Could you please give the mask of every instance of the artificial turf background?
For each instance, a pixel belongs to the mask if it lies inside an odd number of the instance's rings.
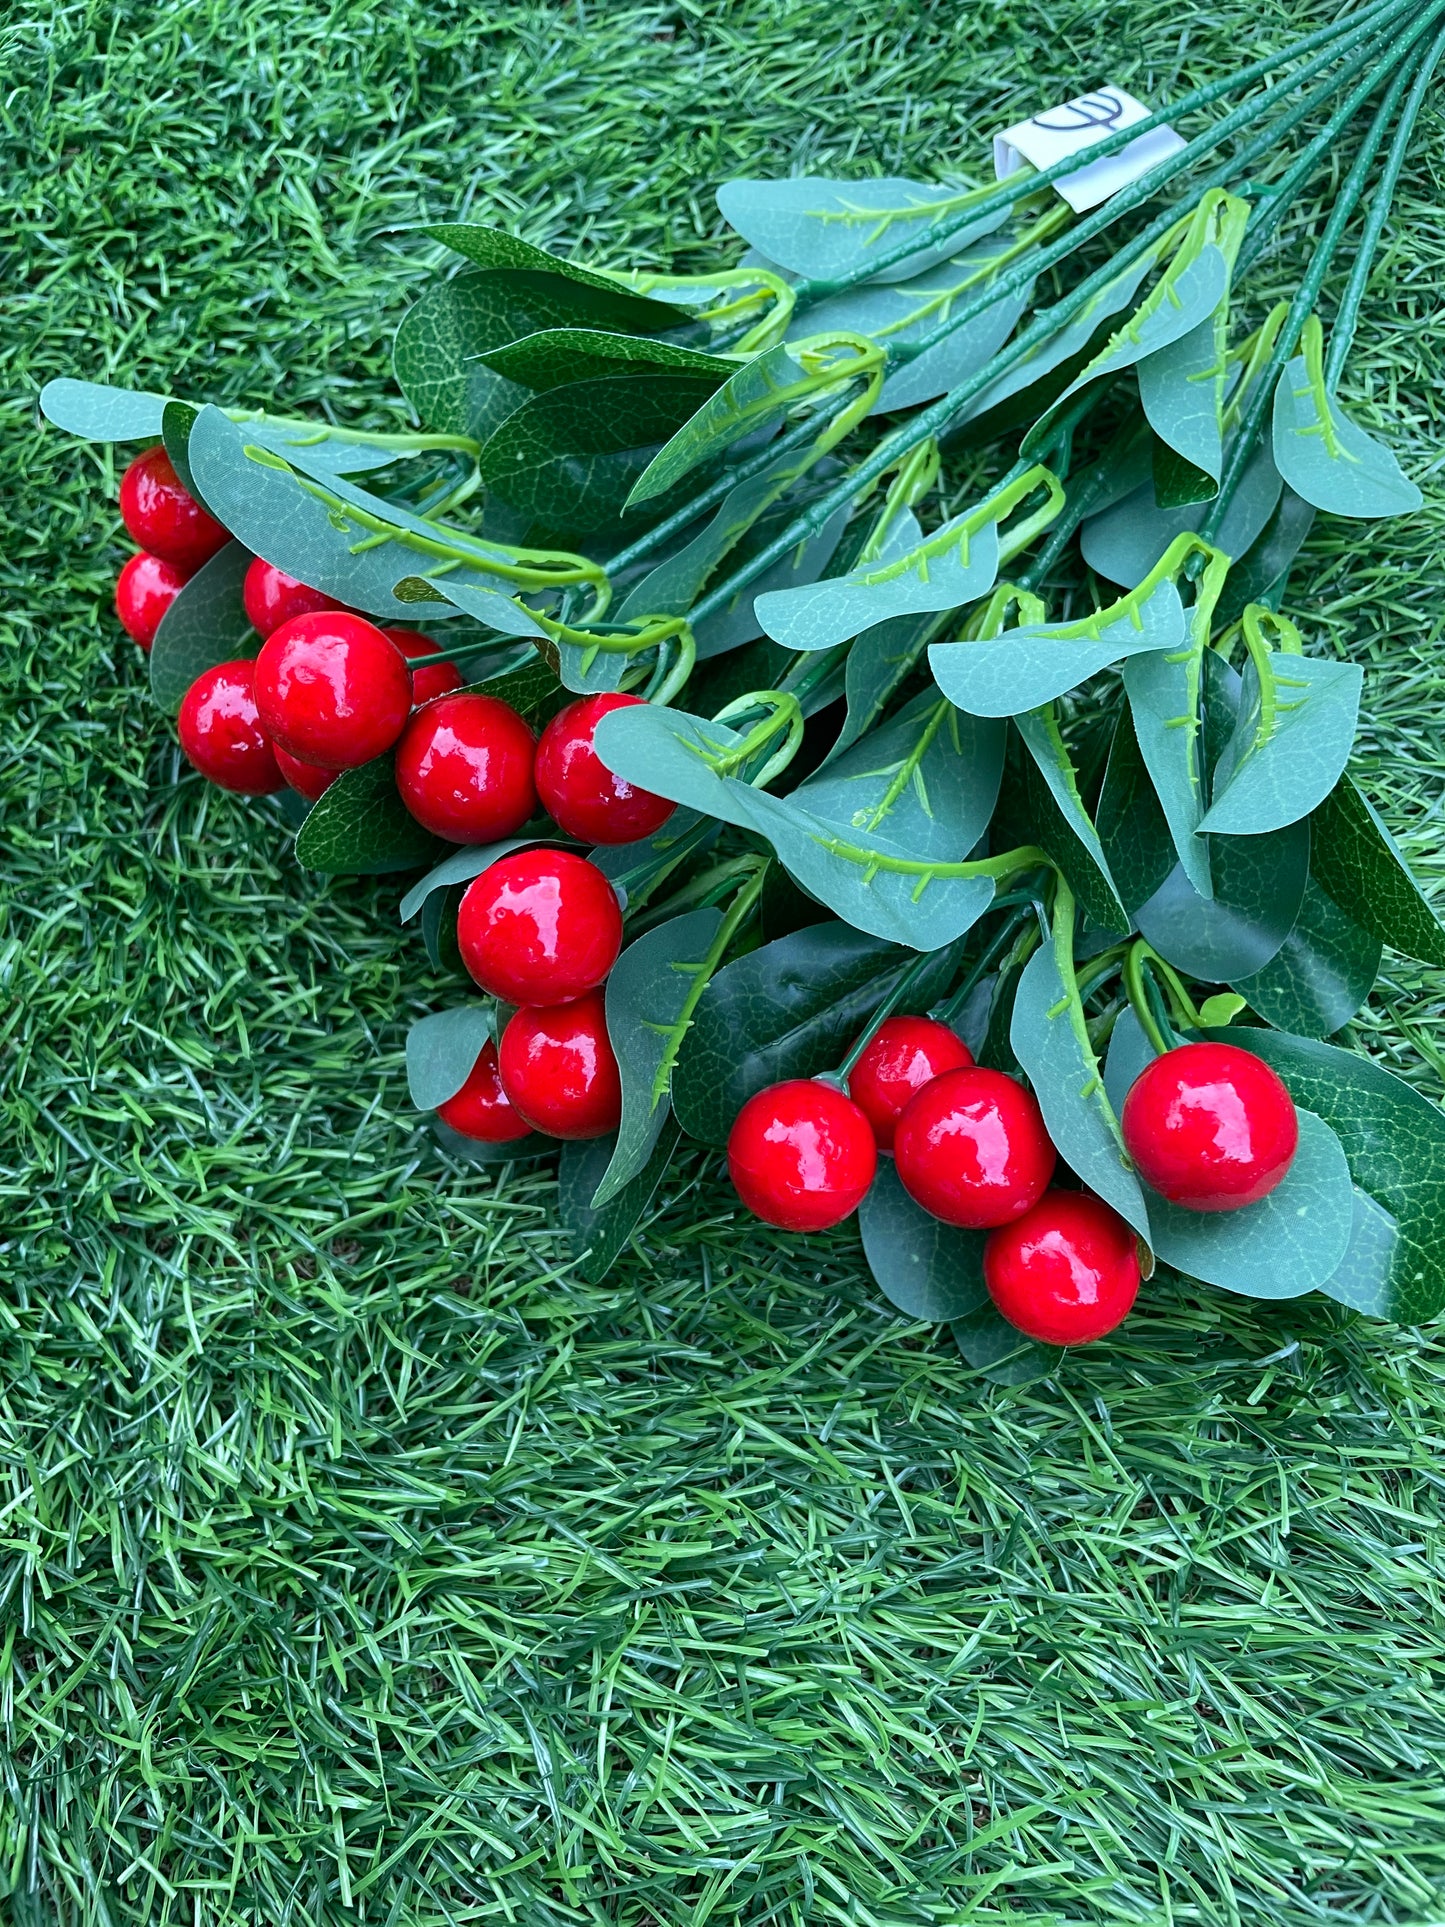
[[[297,872],[272,812],[217,795],[183,770],[107,599],[120,560],[113,457],[36,424],[39,383],[65,372],[379,423],[392,417],[386,346],[420,270],[389,224],[463,210],[612,264],[710,259],[716,183],[730,172],[979,167],[988,128],[1105,77],[1157,98],[1279,42],[1329,9],[1284,4],[763,0],[658,7],[87,0],[0,29],[4,197],[3,683],[6,912],[0,932],[0,1917],[18,1923],[792,1923],[1438,1921],[1445,1915],[1445,1645],[1439,1593],[1445,1354],[1432,1336],[1360,1323],[1320,1299],[1263,1307],[1161,1282],[1115,1344],[1070,1359],[1059,1383],[1005,1393],[880,1302],[849,1234],[800,1243],[743,1223],[710,1164],[695,1163],[603,1286],[570,1272],[547,1177],[449,1169],[409,1113],[400,1061],[405,1024],[447,994],[394,920],[395,882],[329,884]],[[1311,638],[1372,664],[1360,772],[1439,889],[1445,569],[1438,501],[1411,526],[1320,525],[1296,584]],[[1423,481],[1439,458],[1440,115],[1427,111],[1347,384]],[[1439,1096],[1445,980],[1390,961],[1359,1036]]]

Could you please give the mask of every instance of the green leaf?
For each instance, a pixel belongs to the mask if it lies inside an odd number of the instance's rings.
[[[1355,1186],[1353,1195],[1354,1209],[1350,1241],[1337,1271],[1319,1286],[1319,1290],[1362,1314],[1387,1319],[1392,1317],[1392,1282],[1399,1252],[1400,1230],[1395,1218],[1365,1192]]]
[[[1213,898],[1204,899],[1177,865],[1158,891],[1137,913],[1138,927],[1148,942],[1176,968],[1204,982],[1232,984],[1263,969],[1282,947],[1300,912],[1310,868],[1309,824],[1297,823],[1262,836],[1218,838],[1211,855]]]
[[[1216,554],[1196,587],[1196,598],[1187,615],[1189,646],[1128,660],[1123,679],[1136,739],[1190,888],[1205,896],[1211,892],[1211,847],[1197,832],[1207,803],[1207,779],[1212,766],[1201,741],[1210,717],[1226,711],[1229,723],[1218,732],[1221,746],[1238,710],[1239,677],[1208,646],[1212,602],[1224,564]]]
[[[1317,511],[1287,487],[1282,490],[1270,518],[1243,557],[1233,564],[1215,612],[1215,624],[1233,624],[1252,601],[1278,608],[1289,571],[1310,530]]]
[[[950,308],[976,299],[980,288],[966,285],[989,260],[997,260],[1009,243],[1005,240],[972,248],[921,277],[902,284],[864,286],[810,310],[796,326],[814,333],[837,327],[867,335],[897,352],[948,321]],[[981,371],[1008,339],[1033,297],[1033,282],[1000,296],[978,314],[888,373],[871,413],[875,415],[908,409],[946,393]],[[849,303],[857,303],[856,320],[841,318]]]
[[[990,737],[947,725],[946,716],[910,711],[902,726],[868,739],[784,799],[710,768],[710,760],[735,753],[744,738],[722,725],[657,705],[639,705],[604,716],[593,741],[599,755],[613,772],[678,802],[765,837],[796,881],[860,930],[919,949],[937,949],[963,933],[993,900],[993,883],[984,877],[949,874],[976,842],[993,808],[1001,756],[983,753]]]
[[[242,586],[253,556],[240,542],[230,542],[214,556],[186,583],[167,609],[156,632],[149,658],[150,691],[164,713],[174,716],[191,685],[203,671],[234,659],[255,657],[261,643],[251,626],[242,601]]]
[[[724,1145],[736,1114],[752,1095],[779,1080],[810,1077],[835,1068],[866,1022],[917,958],[909,951],[830,920],[799,928],[726,965],[707,985],[680,1051],[671,1091],[675,1113],[687,1133],[713,1145]],[[921,1010],[946,988],[954,965],[947,956],[921,973],[912,1007]]]
[[[800,588],[756,595],[756,614],[765,633],[793,650],[825,650],[879,623],[905,616],[952,609],[981,598],[994,586],[999,564],[998,522],[980,519],[981,510],[973,508],[898,555],[876,559],[843,575]]]
[[[297,835],[296,856],[305,867],[330,874],[369,875],[418,868],[429,862],[440,848],[439,840],[426,831],[406,810],[396,790],[391,753],[340,774],[313,807]]]
[[[918,1206],[904,1190],[891,1158],[881,1158],[873,1185],[859,1208],[859,1230],[872,1275],[889,1302],[910,1318],[940,1321],[962,1317],[988,1303],[982,1272],[982,1254],[986,1236],[945,1225]]]
[[[610,879],[623,900],[628,914],[636,910],[678,866],[711,847],[722,827],[714,820],[685,809],[678,809],[653,837],[622,845],[600,846],[589,851],[588,860]]]
[[[1416,512],[1424,500],[1418,488],[1403,474],[1393,453],[1353,422],[1326,389],[1322,365],[1322,340],[1319,322],[1312,317],[1305,330],[1304,353],[1288,363],[1275,390],[1273,418],[1273,453],[1278,470],[1299,496],[1319,509],[1342,516],[1368,519]]]
[[[189,466],[188,447],[190,431],[200,412],[198,408],[187,402],[173,400],[166,402],[162,417],[162,439],[167,453],[181,483],[191,494],[199,499],[200,493]]]
[[[668,492],[698,467],[720,457],[736,441],[776,421],[819,386],[819,377],[805,371],[781,344],[767,350],[740,366],[722,386],[695,407],[695,412],[676,427],[675,432],[637,478],[625,505],[632,508]]]
[[[591,1202],[616,1149],[614,1136],[563,1144],[558,1170],[558,1208],[580,1275],[591,1284],[600,1281],[626,1247],[661,1184],[678,1141],[678,1128],[670,1120],[664,1127],[646,1167],[603,1207],[595,1210]]]
[[[1163,506],[1183,506],[1212,499],[1217,492],[1223,461],[1223,412],[1227,358],[1228,303],[1223,299],[1212,312],[1170,345],[1140,361],[1137,374],[1141,404],[1161,448],[1176,458],[1164,471],[1172,483],[1167,496],[1160,490],[1160,465],[1157,455],[1154,463],[1155,499]]]
[[[1212,1213],[1193,1212],[1170,1203],[1155,1192],[1147,1193],[1152,1242],[1160,1259],[1186,1275],[1238,1294],[1268,1300],[1293,1298],[1320,1286],[1336,1272],[1349,1243],[1354,1210],[1350,1171],[1343,1148],[1331,1127],[1305,1108],[1299,1108],[1299,1148],[1285,1179],[1264,1199],[1238,1210]]]
[[[1377,979],[1382,943],[1354,922],[1311,876],[1296,920],[1279,951],[1258,973],[1234,980],[1234,989],[1273,1027],[1313,1037],[1326,1037],[1341,1028],[1364,1003]]]
[[[698,661],[708,661],[757,638],[763,633],[756,606],[767,594],[798,590],[824,573],[847,527],[849,510],[845,504],[818,529],[741,589],[717,611],[693,624]],[[756,533],[760,541],[778,532],[765,521],[758,523]],[[792,519],[787,497],[779,505],[779,517]]]
[[[990,1302],[950,1324],[951,1332],[965,1360],[993,1382],[1008,1386],[1023,1386],[1053,1376],[1063,1359],[1064,1351],[1029,1338],[1002,1318]]]
[[[1014,1003],[1010,1031],[1011,1048],[1032,1085],[1054,1145],[1082,1182],[1116,1210],[1142,1237],[1148,1238],[1150,1221],[1140,1183],[1134,1173],[1088,1037],[1076,985],[1065,981],[1058,955],[1063,937],[1036,950],[1023,971]]]
[[[556,833],[544,828],[535,836],[522,835],[485,845],[454,849],[439,862],[404,895],[399,906],[399,919],[404,924],[419,912],[433,892],[470,881],[505,855],[518,848],[530,847],[540,842],[559,843],[565,841]]]
[[[485,1045],[497,1041],[496,1010],[493,1004],[470,1003],[424,1017],[411,1026],[406,1038],[406,1061],[409,1095],[417,1110],[433,1111],[458,1093],[468,1079]]]
[[[495,373],[530,390],[543,391],[584,380],[609,377],[628,372],[682,373],[716,389],[736,371],[737,362],[665,341],[580,327],[552,327],[479,351],[480,357]]]
[[[393,591],[399,578],[422,575],[437,563],[414,544],[435,539],[435,530],[400,505],[366,493],[327,468],[324,457],[310,447],[294,446],[288,458],[344,507],[335,510],[308,488],[304,477],[247,456],[247,446],[259,446],[252,427],[233,424],[219,409],[207,406],[190,431],[189,454],[194,473],[211,510],[254,554],[350,606],[394,621],[415,614],[412,605]],[[478,566],[457,568],[442,578],[450,597],[462,585],[471,585],[468,612],[505,633],[533,635],[542,633],[530,615],[506,593],[510,584],[485,569],[489,549],[477,542]],[[361,522],[345,516],[345,504],[380,517],[396,530],[395,538],[378,543]],[[450,600],[426,604],[431,616],[446,616]]]
[[[485,693],[504,701],[535,727],[548,720],[572,698],[552,670],[532,648],[524,657],[466,685],[467,692]]]
[[[682,547],[648,572],[627,594],[617,613],[622,622],[637,616],[684,615],[697,601],[721,561],[732,551],[774,501],[785,492],[809,458],[793,450],[756,476],[730,490],[706,525]]]
[[[1445,1217],[1445,1114],[1406,1084],[1358,1054],[1328,1044],[1275,1031],[1235,1027],[1211,1034],[1251,1051],[1272,1065],[1287,1085],[1296,1103],[1327,1121],[1343,1145],[1355,1183],[1397,1221],[1399,1238],[1386,1282],[1364,1280],[1387,1308],[1377,1314],[1401,1323],[1423,1322],[1445,1307],[1445,1243],[1439,1232]],[[1349,1304],[1350,1279],[1342,1270],[1330,1282],[1330,1294]]]
[[[1186,636],[1185,611],[1175,584],[1168,576],[1076,622],[1025,625],[993,638],[931,645],[928,661],[939,686],[956,706],[977,715],[1009,717],[1048,703],[1110,666],[1141,653],[1178,651]]]
[[[1161,886],[1177,861],[1169,828],[1138,745],[1132,716],[1126,704],[1121,710],[1115,727],[1095,817],[1100,842],[1117,892],[1131,919]]]
[[[464,434],[483,442],[526,397],[526,391],[493,372],[478,356],[484,351],[547,326],[574,319],[577,307],[568,284],[562,284],[567,297],[557,303],[545,289],[520,290],[511,275],[466,271],[429,288],[402,319],[392,350],[396,380],[421,421],[434,433]]]
[[[678,1028],[685,1004],[724,918],[717,908],[704,908],[670,920],[636,940],[622,952],[607,980],[605,996],[608,1029],[621,1074],[622,1108],[613,1154],[591,1200],[592,1210],[600,1210],[633,1181],[648,1163],[669,1114],[672,1070],[680,1040]]]
[[[440,1148],[460,1162],[485,1167],[516,1162],[530,1162],[555,1152],[556,1141],[534,1132],[520,1138],[497,1143],[466,1137],[452,1129],[439,1116],[433,1115],[428,1122],[431,1135]]]
[[[483,483],[502,501],[549,527],[587,533],[608,526],[624,509],[637,478],[648,470],[655,454],[695,412],[710,386],[692,374],[612,374],[533,394],[506,418],[484,445],[478,462]]]
[[[619,280],[555,256],[507,232],[481,224],[465,223],[435,223],[422,226],[420,231],[483,269],[516,271],[519,285],[527,288],[534,280],[546,283],[560,279],[602,298],[587,309],[598,325],[632,333],[649,334],[676,330],[688,316],[678,306],[635,294]]]
[[[1198,827],[1203,834],[1254,835],[1280,828],[1310,814],[1336,786],[1353,745],[1364,671],[1355,664],[1266,651],[1264,672],[1271,686],[1272,717],[1262,711],[1260,669],[1252,656],[1244,668],[1238,722],[1213,777],[1211,804]]]
[[[1389,830],[1352,778],[1345,775],[1311,817],[1312,870],[1319,883],[1337,902],[1349,905],[1351,915],[1374,936],[1404,954],[1430,964],[1445,965],[1445,931],[1413,877]]]
[[[1210,506],[1205,502],[1166,510],[1157,506],[1152,478],[1136,490],[1084,523],[1079,542],[1086,563],[1104,578],[1130,588],[1143,581],[1179,534],[1200,529]],[[1280,498],[1282,484],[1268,447],[1261,444],[1250,458],[1213,542],[1215,547],[1230,557],[1244,556],[1268,524]]]
[[[866,630],[854,642],[847,655],[845,673],[846,717],[829,759],[842,754],[877,724],[887,707],[917,665],[941,618],[935,614],[897,618]]]
[[[1037,841],[1061,868],[1094,924],[1123,936],[1131,927],[1131,918],[1112,875],[1102,841],[1079,792],[1077,774],[1061,734],[1052,703],[1015,717],[1015,726],[1030,756],[1024,772],[1024,798],[1029,820],[1028,841]]]
[[[740,179],[727,182],[716,193],[723,218],[761,254],[792,274],[825,281],[854,271],[926,231],[937,221],[976,205],[977,213],[952,234],[921,249],[881,275],[886,282],[910,279],[1005,224],[1012,208],[991,206],[987,190],[964,190],[893,177],[853,180],[803,176],[786,179]]]
[[[66,378],[56,378],[44,384],[38,402],[47,419],[62,430],[87,440],[104,441],[144,440],[153,443],[161,440],[163,416],[168,397],[149,391],[140,391]]]

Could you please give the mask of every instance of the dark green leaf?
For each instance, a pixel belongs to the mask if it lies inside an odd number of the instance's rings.
[[[406,810],[396,790],[391,753],[362,766],[343,772],[312,808],[296,839],[296,855],[305,867],[331,874],[380,874],[421,867],[431,861],[441,846]]]
[[[845,683],[847,702],[846,719],[831,755],[841,755],[879,722],[887,707],[920,660],[927,645],[945,617],[929,614],[895,619],[864,631],[854,642],[846,658]]]
[[[724,217],[761,255],[793,274],[829,281],[889,252],[945,217],[977,206],[977,212],[953,233],[883,272],[885,281],[906,280],[1004,225],[1012,209],[991,206],[986,190],[962,190],[895,177],[849,180],[804,176],[781,179],[735,179],[719,188],[716,201]]]
[[[1131,928],[1131,918],[1119,894],[1097,830],[1080,795],[1072,761],[1050,704],[1015,718],[1015,725],[1029,755],[1021,759],[1023,822],[1016,840],[1012,824],[1008,840],[1038,843],[1064,873],[1092,923],[1121,936]]]
[[[1348,774],[1311,816],[1312,872],[1323,888],[1338,902],[1349,906],[1351,916],[1375,937],[1405,954],[1435,965],[1445,965],[1445,931],[1411,874],[1409,867],[1379,815]]]
[[[483,447],[478,463],[484,484],[503,501],[549,527],[586,532],[607,526],[622,510],[635,481],[646,470],[656,450],[691,416],[710,388],[694,376],[673,374],[619,374],[577,382],[528,397],[496,430]]]
[[[1245,665],[1237,725],[1213,776],[1211,804],[1200,825],[1201,834],[1253,835],[1280,828],[1311,813],[1333,789],[1343,770],[1354,739],[1364,671],[1356,664],[1268,651],[1265,674],[1273,681],[1276,707],[1272,730],[1262,726],[1259,669],[1252,655]]]
[[[1214,898],[1201,897],[1178,865],[1137,915],[1138,927],[1149,943],[1175,967],[1204,982],[1231,983],[1262,970],[1279,951],[1294,924],[1303,901],[1310,865],[1309,823],[1297,823],[1262,836],[1217,838],[1211,854]]]
[[[985,1234],[968,1232],[942,1223],[914,1203],[902,1186],[891,1158],[880,1159],[874,1183],[859,1209],[859,1226],[865,1254],[874,1278],[890,1302],[907,1316],[918,1319],[953,1320],[973,1311],[988,1301],[981,1268]]]
[[[725,966],[707,986],[681,1050],[673,1084],[673,1105],[684,1130],[708,1143],[723,1145],[738,1110],[754,1093],[779,1080],[811,1076],[835,1068],[862,1027],[915,958],[908,951],[830,920],[798,929]],[[925,973],[914,1006],[920,1010],[947,985]],[[946,974],[953,966],[945,960],[939,969]]]
[[[591,1200],[613,1156],[615,1139],[611,1134],[594,1140],[564,1143],[558,1169],[558,1207],[580,1275],[589,1282],[598,1283],[624,1250],[662,1182],[679,1138],[676,1124],[668,1120],[646,1167],[601,1210],[593,1210]]]
[[[578,327],[552,327],[480,351],[482,360],[496,373],[530,390],[544,391],[579,381],[633,372],[685,373],[705,386],[718,387],[736,371],[736,362],[661,340]]]
[[[494,1143],[467,1137],[455,1131],[436,1115],[430,1117],[430,1131],[437,1144],[451,1156],[459,1161],[480,1166],[493,1166],[506,1163],[532,1161],[556,1151],[556,1141],[535,1133],[501,1143]]]
[[[1095,818],[1100,840],[1116,889],[1131,918],[1155,894],[1177,862],[1172,837],[1137,742],[1132,716],[1125,704],[1116,723]]]
[[[485,1045],[496,1040],[496,1012],[493,1004],[471,1003],[429,1015],[412,1024],[406,1038],[406,1062],[409,1094],[416,1109],[433,1111],[461,1091]]]
[[[648,334],[675,330],[688,319],[686,310],[630,292],[624,283],[555,256],[504,231],[480,224],[462,223],[434,223],[419,230],[484,269],[514,271],[523,287],[531,280],[551,282],[561,279],[598,297],[588,309],[596,325],[633,333]]]
[[[1326,1120],[1342,1143],[1354,1181],[1396,1220],[1400,1235],[1386,1283],[1367,1277],[1363,1281],[1386,1308],[1378,1314],[1401,1323],[1423,1322],[1445,1306],[1445,1243],[1440,1234],[1445,1218],[1445,1114],[1399,1079],[1352,1051],[1272,1030],[1231,1028],[1210,1034],[1250,1050],[1274,1066],[1298,1104]],[[1357,1285],[1341,1270],[1330,1283],[1330,1294],[1349,1304]]]
[[[453,974],[463,971],[457,936],[457,915],[463,890],[459,885],[432,893],[423,906],[419,925],[428,957],[434,969]]]
[[[722,912],[705,907],[673,919],[642,936],[622,952],[608,977],[605,994],[607,1025],[621,1076],[622,1109],[612,1157],[591,1200],[592,1210],[600,1210],[633,1181],[648,1163],[668,1116],[672,1068],[680,1039],[677,1028],[699,970],[721,925]]]
[[[432,286],[405,315],[394,342],[393,359],[397,382],[426,428],[436,433],[465,434],[484,441],[526,397],[525,390],[503,379],[476,357],[483,351],[575,315],[576,306],[569,293],[559,304],[542,291],[541,299],[524,300],[510,275],[468,271]]]
[[[103,441],[145,440],[153,443],[161,440],[163,415],[168,398],[149,391],[139,391],[59,377],[44,384],[38,401],[47,420],[69,433],[88,440]]]
[[[626,505],[633,507],[667,493],[694,470],[724,454],[732,444],[778,420],[795,404],[819,386],[783,346],[774,346],[739,366],[722,387],[694,404],[694,413],[677,424],[666,444],[636,478]]]
[[[399,908],[400,921],[406,923],[421,910],[433,892],[470,881],[511,851],[541,842],[563,842],[561,836],[544,824],[534,836],[523,833],[516,837],[478,846],[467,846],[451,851],[403,895]]]
[[[1233,564],[1215,611],[1216,625],[1236,622],[1249,602],[1259,602],[1278,609],[1285,579],[1310,530],[1316,511],[1286,486],[1282,491],[1268,522],[1243,557]]]
[[[467,685],[468,690],[486,694],[504,701],[535,727],[540,726],[572,699],[553,671],[533,649],[523,659]]]
[[[200,412],[194,405],[182,401],[167,401],[162,416],[162,439],[168,455],[182,484],[191,494],[199,499],[200,493],[191,471],[188,456],[188,444],[191,429]]]
[[[1029,1338],[1002,1318],[990,1302],[951,1323],[951,1332],[965,1360],[991,1381],[1005,1386],[1023,1386],[1053,1376],[1064,1358],[1064,1351]]]
[[[261,642],[251,626],[242,601],[242,586],[253,556],[240,542],[230,542],[214,556],[186,583],[163,615],[148,658],[151,695],[165,713],[174,716],[191,685],[204,670],[235,659],[255,657]]]
[[[628,915],[636,911],[659,885],[681,865],[710,847],[719,834],[719,823],[686,809],[678,809],[653,837],[626,844],[595,847],[587,858],[611,880],[623,899]]]
[[[1296,921],[1278,952],[1260,972],[1233,981],[1233,988],[1273,1027],[1313,1037],[1325,1037],[1338,1030],[1363,1005],[1376,980],[1382,949],[1379,939],[1360,928],[1311,877]]]
[[[1104,578],[1130,588],[1143,580],[1179,533],[1200,528],[1208,511],[1207,502],[1165,510],[1156,504],[1152,478],[1131,494],[1085,522],[1079,541],[1086,563]],[[1261,444],[1251,457],[1214,540],[1215,546],[1231,557],[1244,555],[1268,524],[1281,495],[1281,480],[1267,446]]]

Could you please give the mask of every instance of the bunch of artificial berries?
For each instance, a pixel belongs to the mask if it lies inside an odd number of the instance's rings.
[[[441,839],[479,845],[515,834],[542,804],[565,834],[598,846],[653,836],[675,805],[613,776],[592,742],[602,715],[640,699],[619,693],[584,697],[560,711],[539,740],[505,701],[465,690],[453,664],[410,664],[438,648],[428,637],[376,626],[257,557],[244,580],[245,612],[263,641],[258,657],[225,663],[198,676],[178,712],[181,743],[192,764],[220,787],[253,795],[290,787],[315,800],[339,773],[394,749],[397,788],[410,814]],[[1114,1329],[1132,1308],[1141,1282],[1137,1240],[1127,1222],[1091,1193],[1050,1186],[1058,1158],[1035,1097],[1011,1076],[979,1065],[951,1028],[929,1017],[898,1015],[880,1025],[841,1086],[822,1078],[784,1081],[755,1094],[740,1110],[727,1141],[729,1173],[744,1204],[763,1221],[789,1231],[822,1231],[848,1218],[872,1186],[880,1152],[893,1155],[900,1183],[921,1208],[948,1225],[986,1232],[984,1279],[998,1312],[1027,1335],[1055,1345],[1090,1343]],[[492,1144],[539,1132],[565,1141],[602,1137],[620,1123],[621,1081],[606,1025],[603,987],[622,946],[622,917],[614,887],[596,866],[572,853],[539,846],[507,854],[471,881],[458,908],[457,944],[472,979],[515,1013],[438,1114],[458,1134]],[[1262,1060],[1231,1044],[1197,1042],[1159,1055],[1130,1087],[1120,1125],[1139,1175],[1169,1202],[1201,1213],[1235,1210],[1264,1198],[1284,1179],[1298,1147],[1298,1117],[1284,1084]],[[144,551],[125,565],[116,588],[121,622],[145,649],[179,588],[231,537],[184,489],[162,447],[132,462],[121,485],[121,516]]]

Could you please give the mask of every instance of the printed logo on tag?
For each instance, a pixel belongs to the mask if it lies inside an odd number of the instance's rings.
[[[1041,171],[1150,116],[1152,109],[1112,83],[1055,106],[994,136],[995,177],[1004,179],[1028,163]],[[1077,213],[1097,206],[1161,160],[1181,150],[1187,144],[1171,126],[1161,125],[1140,136],[1120,151],[1083,166],[1053,183],[1055,189]]]

